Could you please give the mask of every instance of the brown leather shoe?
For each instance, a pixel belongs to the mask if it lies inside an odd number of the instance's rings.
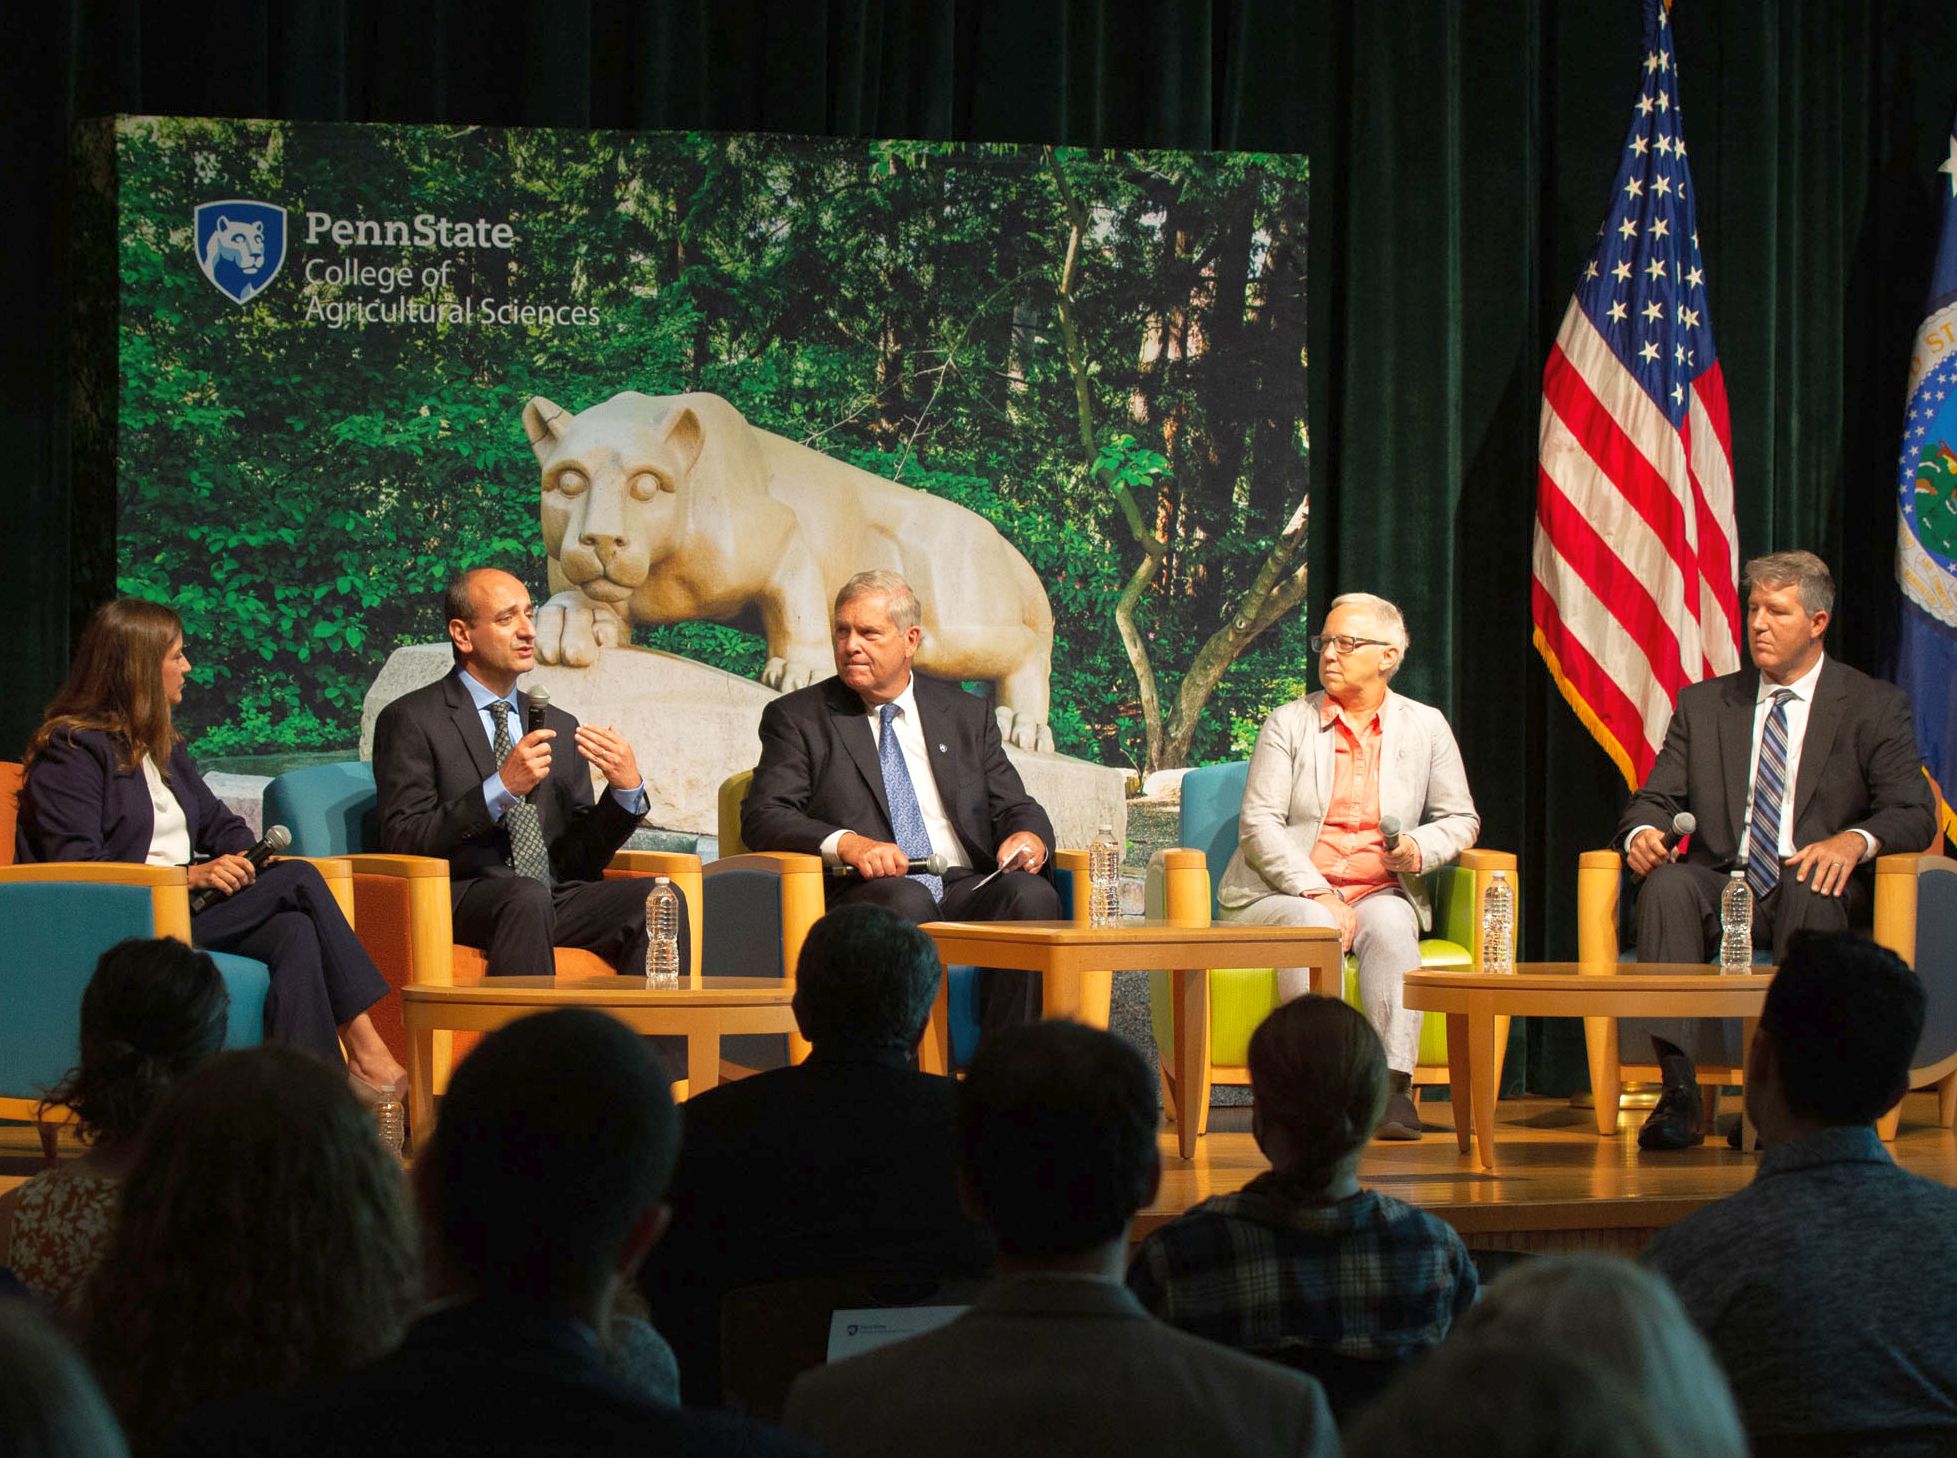
[[[1389,1101],[1374,1135],[1375,1139],[1402,1141],[1418,1140],[1424,1131],[1417,1107],[1409,1093],[1396,1091],[1389,1095]]]

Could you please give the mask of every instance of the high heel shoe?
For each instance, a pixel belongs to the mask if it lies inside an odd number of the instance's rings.
[[[407,1100],[408,1081],[405,1072],[399,1077],[389,1082],[376,1084],[349,1067],[348,1076],[350,1089],[364,1107],[372,1108],[390,1100],[405,1104]]]

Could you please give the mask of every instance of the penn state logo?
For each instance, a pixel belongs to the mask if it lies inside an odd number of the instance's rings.
[[[202,274],[224,295],[240,305],[258,296],[279,272],[286,253],[286,209],[261,201],[233,199],[199,205],[194,212],[194,245]]]

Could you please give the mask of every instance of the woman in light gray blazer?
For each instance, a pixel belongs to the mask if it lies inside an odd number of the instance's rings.
[[[1217,895],[1224,919],[1264,924],[1333,927],[1356,956],[1364,1009],[1386,1048],[1391,1088],[1379,1138],[1414,1139],[1422,1130],[1410,1090],[1422,1016],[1402,1005],[1402,976],[1420,966],[1419,939],[1433,921],[1421,874],[1443,866],[1473,844],[1480,826],[1455,738],[1439,710],[1391,692],[1388,685],[1407,652],[1408,636],[1398,607],[1369,593],[1336,597],[1312,649],[1319,654],[1321,690],[1275,709],[1263,725],[1250,760],[1238,844]],[[1288,1000],[1308,990],[1306,968],[1277,970],[1279,997]],[[1381,820],[1397,820],[1403,831],[1390,846],[1380,832]]]

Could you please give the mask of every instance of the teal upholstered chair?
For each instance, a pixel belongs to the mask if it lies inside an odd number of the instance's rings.
[[[120,940],[158,936],[151,888],[141,885],[13,879],[8,872],[39,868],[0,868],[0,942],[8,951],[0,961],[0,1118],[37,1121],[41,1097],[78,1063],[80,1010],[83,993],[101,954]],[[261,1042],[269,976],[263,962],[213,953],[231,997],[225,1047],[248,1047]],[[54,1123],[42,1122],[43,1149],[52,1156]]]
[[[1433,934],[1421,941],[1422,966],[1433,968],[1470,968],[1480,963],[1480,891],[1493,870],[1505,870],[1513,884],[1517,871],[1516,858],[1508,853],[1470,848],[1451,865],[1425,875],[1434,914]],[[1212,916],[1217,912],[1213,894],[1239,841],[1239,816],[1249,764],[1239,762],[1190,770],[1181,784],[1179,846],[1201,852],[1208,869]],[[1252,1032],[1278,1003],[1273,969],[1214,969],[1210,975],[1211,1035],[1210,1082],[1248,1084],[1247,1053]],[[1447,1083],[1445,1019],[1430,1013],[1423,1021],[1415,1084]],[[1173,1045],[1173,1014],[1167,973],[1151,973],[1151,1014],[1157,1045],[1165,1055]],[[1147,910],[1150,917],[1169,914],[1159,852],[1147,875]],[[1345,959],[1344,1000],[1362,1009],[1354,958]],[[1199,1118],[1207,1120],[1208,1086],[1195,1092]],[[1498,1031],[1498,1061],[1506,1039],[1506,1021]],[[1179,1092],[1170,1083],[1170,1095],[1180,1109]],[[1163,1067],[1165,1083],[1171,1082],[1166,1062]]]

